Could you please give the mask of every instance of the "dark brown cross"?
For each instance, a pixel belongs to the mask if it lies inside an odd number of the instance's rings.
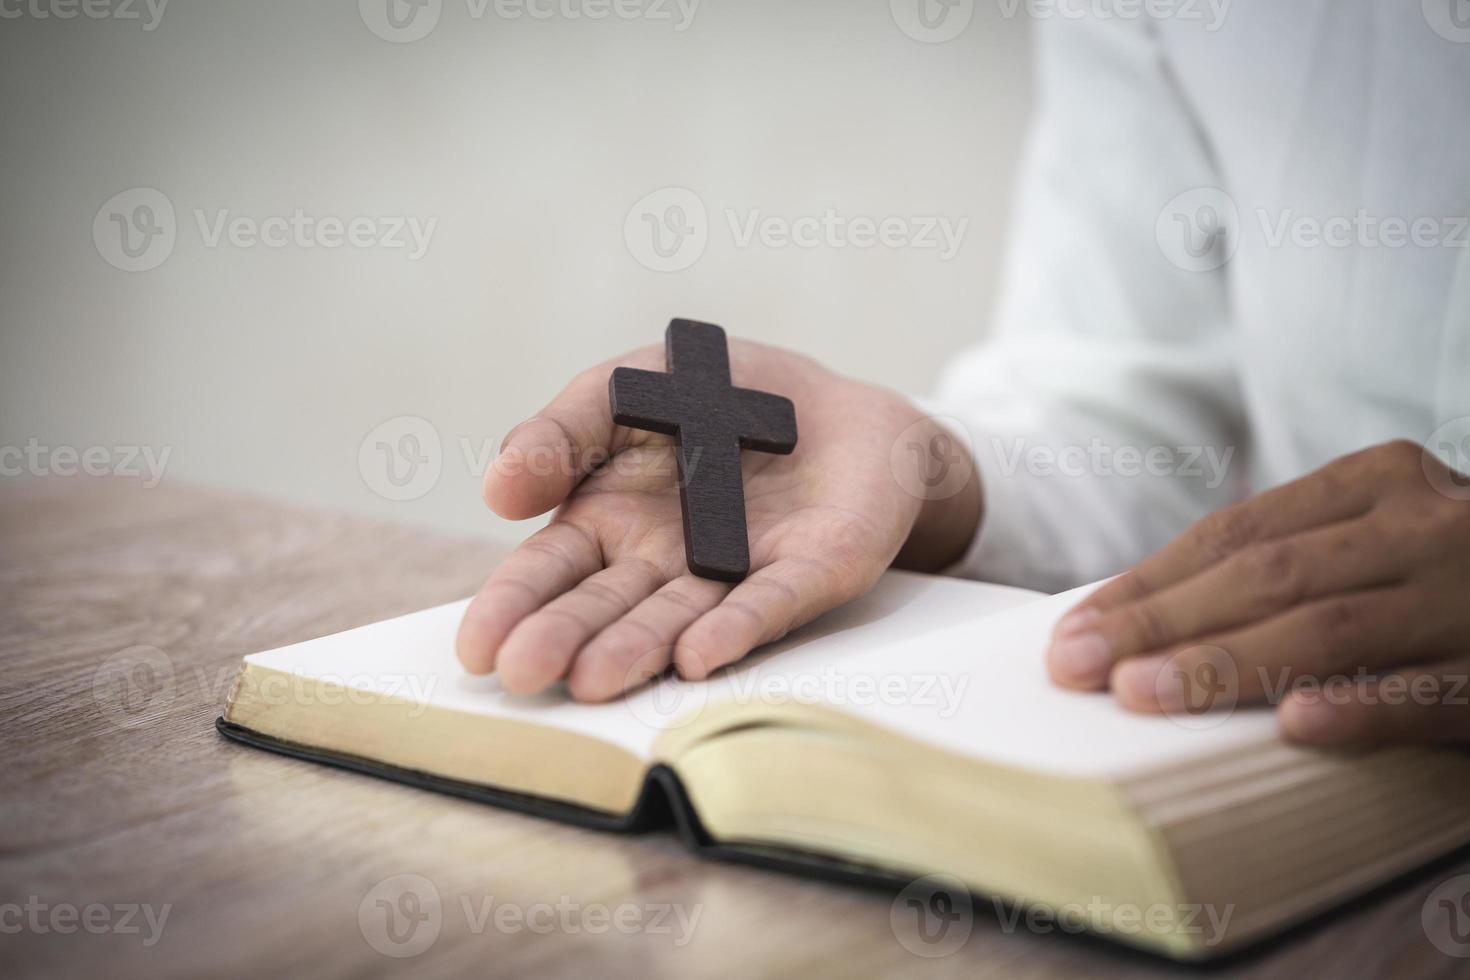
[[[622,367],[613,370],[609,386],[612,416],[616,424],[671,435],[675,439],[687,564],[692,573],[707,578],[738,583],[749,573],[749,558],[740,451],[745,449],[782,454],[793,452],[797,439],[794,405],[785,397],[732,386],[725,332],[717,325],[675,318],[666,329],[667,373]]]

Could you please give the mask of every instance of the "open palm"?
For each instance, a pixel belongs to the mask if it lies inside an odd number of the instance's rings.
[[[693,576],[686,565],[674,446],[671,438],[613,424],[608,404],[608,377],[615,366],[662,369],[663,348],[646,348],[584,372],[538,415],[516,428],[485,475],[485,501],[500,516],[520,520],[559,507],[549,524],[526,540],[489,578],[467,609],[458,638],[458,656],[470,672],[497,670],[506,689],[533,694],[565,678],[573,696],[586,701],[612,698],[674,664],[682,676],[697,679],[869,589],[902,548],[910,564],[935,567],[954,559],[978,516],[978,489],[967,479],[961,492],[930,499],[913,477],[928,463],[896,446],[906,439],[925,446],[938,429],[897,393],[841,377],[801,355],[750,342],[730,342],[733,382],[790,397],[796,406],[800,440],[792,455],[742,454],[752,574],[736,586]]]

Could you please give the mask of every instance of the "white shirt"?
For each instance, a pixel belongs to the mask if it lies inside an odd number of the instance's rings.
[[[1425,442],[1437,428],[1470,415],[1470,4],[1463,0],[1235,0],[1217,32],[1196,19],[1097,16],[1098,0],[1089,0],[1085,17],[1055,15],[1037,22],[1039,107],[1023,165],[993,341],[963,354],[947,371],[935,408],[967,427],[984,486],[985,516],[960,573],[1054,591],[1116,573],[1160,547],[1200,516],[1254,491],[1295,478],[1345,453],[1398,436]]]

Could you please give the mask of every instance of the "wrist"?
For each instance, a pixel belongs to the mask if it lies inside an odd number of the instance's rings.
[[[907,443],[903,456],[913,469],[899,483],[922,499],[913,527],[893,563],[899,568],[930,573],[941,572],[963,558],[978,530],[983,514],[983,489],[978,471],[965,440],[956,438],[939,422],[931,418],[918,428],[919,437]]]

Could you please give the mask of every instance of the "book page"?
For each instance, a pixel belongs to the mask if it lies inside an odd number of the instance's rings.
[[[895,640],[882,646],[861,644],[810,668],[839,676],[814,687],[815,698],[796,691],[796,699],[830,706],[946,750],[1020,768],[1059,775],[1114,778],[1275,738],[1276,725],[1270,708],[1250,706],[1178,717],[1130,712],[1120,707],[1109,694],[1070,691],[1053,685],[1045,671],[1044,656],[1053,624],[1096,586],[1088,586],[989,616]],[[773,672],[789,672],[804,653],[799,649],[781,660],[752,663],[734,698],[773,700],[786,681]]]
[[[742,693],[737,680],[756,666],[800,681],[830,663],[841,663],[861,653],[917,640],[1039,598],[1039,592],[891,571],[870,594],[833,612],[737,666],[696,684],[670,679],[637,690],[627,698],[600,705],[578,704],[560,686],[535,698],[507,694],[494,676],[467,676],[454,655],[454,637],[468,599],[246,657],[246,662],[308,680],[335,684],[363,694],[394,697],[444,709],[521,720],[568,730],[610,742],[647,759],[657,736],[669,726],[685,723],[698,706]],[[301,697],[314,696],[303,686]]]

